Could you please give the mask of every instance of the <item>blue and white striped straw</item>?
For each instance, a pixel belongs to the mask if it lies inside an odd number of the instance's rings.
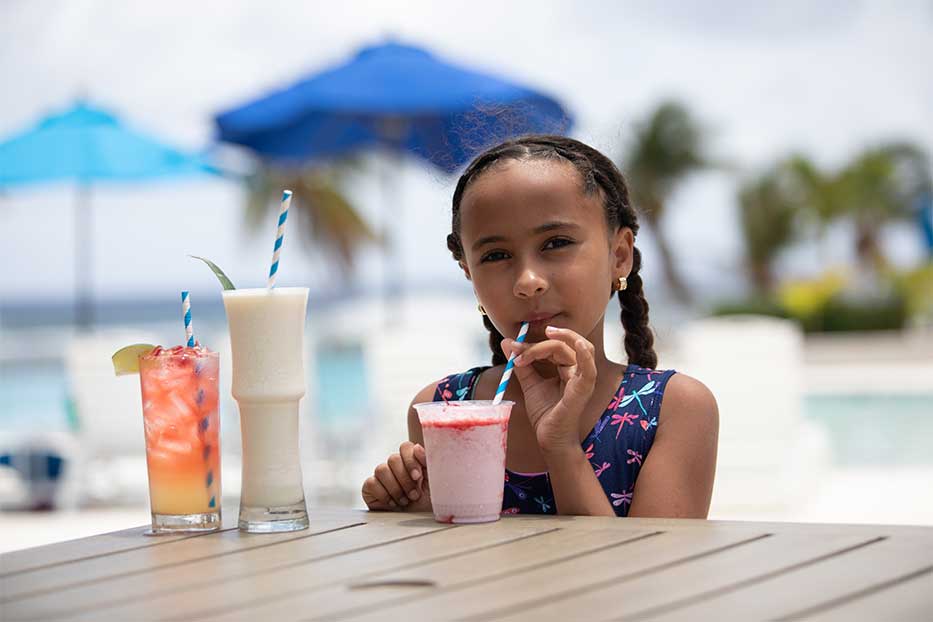
[[[493,401],[493,405],[498,405],[503,399],[514,365],[515,352],[513,351],[509,357],[498,388]],[[519,343],[523,343],[526,337],[529,327],[529,322],[523,322],[517,337],[515,341]]]
[[[187,338],[187,347],[194,347],[195,343],[192,326],[190,304],[190,296],[188,291],[182,291],[181,294],[184,322],[186,338]]]
[[[285,190],[283,193],[278,221],[278,225],[271,266],[269,274],[267,288],[270,289],[274,288],[275,282],[284,235],[284,229],[292,194],[291,190]]]

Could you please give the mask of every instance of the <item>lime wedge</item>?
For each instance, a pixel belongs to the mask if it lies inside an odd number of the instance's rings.
[[[112,360],[116,376],[123,375],[134,374],[139,372],[139,357],[152,351],[156,346],[149,344],[134,344],[121,348],[112,355]]]

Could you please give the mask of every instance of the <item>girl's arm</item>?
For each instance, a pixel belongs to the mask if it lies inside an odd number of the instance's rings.
[[[718,408],[714,397],[707,387],[691,377],[678,373],[670,378],[663,398],[656,437],[637,479],[629,516],[638,517],[706,518],[709,510],[716,464],[718,436]]]
[[[417,412],[413,405],[417,404],[432,401],[437,389],[437,383],[432,383],[424,388],[415,395],[409,407],[407,419],[407,424],[410,442],[423,446],[424,445],[423,434]]]
[[[615,513],[605,493],[596,476],[592,466],[580,446],[557,454],[544,454],[557,508],[561,515],[615,516]]]
[[[532,345],[518,344],[509,338],[503,341],[503,352],[517,351],[522,354],[515,359],[515,374],[519,381],[525,400],[526,413],[534,429],[538,445],[546,461],[557,510],[564,515],[616,516],[613,509],[593,469],[581,447],[578,434],[579,420],[592,394],[597,375],[593,345],[579,334],[567,329],[548,327],[545,332],[549,339]],[[532,365],[537,360],[549,362],[557,367],[559,377],[543,378]]]
[[[413,405],[432,400],[436,387],[436,383],[423,388],[414,398],[408,412],[409,441],[402,442],[398,452],[390,455],[386,461],[375,468],[373,475],[365,480],[362,489],[362,498],[370,510],[400,510],[427,512],[432,510],[426,467],[426,458],[423,446],[423,436],[419,420]]]

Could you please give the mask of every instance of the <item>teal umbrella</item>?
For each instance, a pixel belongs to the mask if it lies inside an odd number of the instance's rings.
[[[98,183],[139,182],[174,177],[218,173],[200,156],[179,151],[151,137],[128,128],[110,113],[79,100],[67,111],[44,118],[31,128],[0,143],[0,190],[62,182],[74,183],[77,189],[75,252],[75,321],[81,327],[89,326],[93,319],[90,301],[91,263],[91,187]]]

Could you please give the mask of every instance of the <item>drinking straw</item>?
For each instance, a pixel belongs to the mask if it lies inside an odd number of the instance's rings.
[[[281,206],[279,215],[277,232],[271,266],[269,274],[267,288],[271,290],[275,285],[276,274],[278,269],[280,255],[284,234],[284,228],[292,195],[292,191],[288,190],[284,190],[281,201]]]
[[[182,291],[181,294],[184,322],[186,338],[187,338],[187,347],[194,347],[195,343],[191,319],[190,300],[189,291]]]
[[[498,405],[503,399],[514,365],[515,351],[513,351],[509,357],[498,388],[493,401],[493,405]],[[523,322],[517,337],[515,341],[519,343],[523,343],[527,334],[529,327],[529,322]]]

